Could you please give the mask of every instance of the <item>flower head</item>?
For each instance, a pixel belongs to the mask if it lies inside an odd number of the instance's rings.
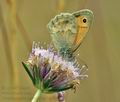
[[[62,58],[60,55],[53,51],[51,47],[47,48],[49,49],[44,49],[41,47],[40,47],[39,43],[33,43],[32,52],[31,52],[27,62],[25,63],[23,63],[23,65],[25,69],[29,75],[33,83],[36,88],[41,89],[42,92],[59,92],[70,89],[75,89],[77,85],[81,84],[80,83],[80,79],[86,77],[88,76],[84,74],[86,73],[81,73],[84,68],[84,66],[83,65],[80,69],[77,64],[75,60],[73,61],[68,61]]]

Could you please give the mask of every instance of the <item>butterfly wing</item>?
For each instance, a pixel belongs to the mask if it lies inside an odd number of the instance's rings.
[[[52,38],[52,40],[55,46],[58,50],[60,52],[65,52],[65,53],[69,51],[71,53],[72,53],[78,48],[89,29],[93,16],[92,12],[89,10],[83,9],[85,10],[81,10],[77,12],[71,13],[73,14],[67,13],[61,13],[61,14],[54,17],[48,24],[48,29],[51,34]]]
[[[84,9],[73,13],[73,15],[74,15],[77,22],[77,32],[75,36],[74,43],[73,42],[74,46],[73,51],[74,51],[79,47],[83,40],[89,30],[93,19],[93,15],[92,11],[87,9]]]
[[[62,48],[68,49],[66,48],[71,48],[73,44],[75,35],[77,32],[77,27],[76,23],[77,23],[75,19],[75,16],[71,14],[67,13],[62,13],[59,15],[55,16],[55,18],[54,18],[48,23],[48,27],[49,31],[51,34],[53,42],[56,48],[59,50]]]

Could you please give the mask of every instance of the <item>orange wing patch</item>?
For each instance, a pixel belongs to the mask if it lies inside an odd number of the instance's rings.
[[[74,44],[79,46],[86,34],[89,28],[88,24],[87,23],[87,18],[83,17],[79,17],[81,16],[77,17],[76,16],[77,24],[77,32],[74,42]]]

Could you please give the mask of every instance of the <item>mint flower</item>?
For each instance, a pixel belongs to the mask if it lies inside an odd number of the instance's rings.
[[[43,49],[39,44],[34,42],[33,44],[32,51],[28,59],[25,63],[23,61],[22,63],[29,76],[33,83],[33,84],[37,89],[38,90],[35,96],[34,97],[32,102],[36,102],[37,98],[39,97],[41,93],[51,93],[58,92],[58,100],[63,98],[59,96],[63,95],[61,94],[59,94],[63,91],[70,89],[76,89],[76,87],[80,84],[80,80],[88,76],[85,73],[86,71],[83,72],[84,66],[81,66],[81,68],[78,67],[78,64],[76,64],[76,60],[72,61],[68,61],[62,58],[60,55],[53,51],[51,47],[48,47],[48,49]],[[64,99],[64,96],[63,97]]]

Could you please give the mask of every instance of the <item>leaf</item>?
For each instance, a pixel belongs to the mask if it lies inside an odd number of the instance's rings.
[[[39,70],[36,65],[33,66],[33,70],[34,76],[35,85],[38,89],[40,86],[40,81]]]
[[[34,85],[35,83],[35,81],[30,71],[29,70],[27,65],[23,62],[22,61],[22,66],[23,64],[24,68],[28,74],[33,83]]]

